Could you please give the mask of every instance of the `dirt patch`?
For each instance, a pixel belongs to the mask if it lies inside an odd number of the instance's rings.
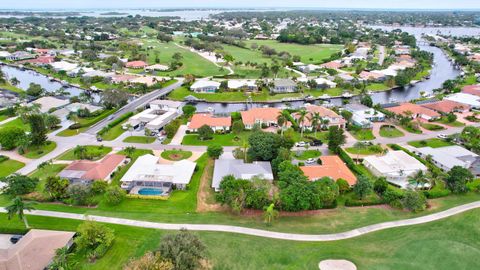
[[[218,203],[214,203],[214,191],[212,190],[210,180],[212,179],[213,173],[214,160],[209,159],[200,180],[200,184],[199,189],[197,193],[197,212],[212,212],[227,211],[228,209],[227,207],[222,205]]]

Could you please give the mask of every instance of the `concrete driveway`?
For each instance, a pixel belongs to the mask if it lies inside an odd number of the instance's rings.
[[[170,143],[170,145],[181,145],[184,136],[185,136],[187,128],[188,129],[187,125],[181,125],[177,131],[177,132],[173,138],[172,139]]]

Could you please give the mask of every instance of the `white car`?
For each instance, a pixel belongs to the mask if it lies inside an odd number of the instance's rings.
[[[307,143],[302,141],[297,143],[294,145],[297,147],[304,147],[308,144]]]
[[[444,134],[441,134],[437,135],[438,138],[443,139],[447,139],[448,137],[448,135]]]
[[[312,164],[316,162],[316,159],[312,158],[308,158],[310,159],[307,159],[305,163],[308,164]]]

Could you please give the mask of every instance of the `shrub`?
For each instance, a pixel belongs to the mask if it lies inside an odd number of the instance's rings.
[[[73,130],[79,129],[83,127],[82,126],[80,123],[75,123],[71,125],[68,127],[68,129]]]
[[[6,185],[0,190],[5,194],[13,196],[24,195],[30,193],[34,191],[39,181],[37,178],[31,178],[27,176],[16,174],[15,174],[2,178],[0,178],[0,182],[2,182]]]
[[[26,135],[25,134],[25,133],[21,128],[17,127],[5,127],[0,129],[0,144],[2,149],[5,150],[11,150],[18,146],[19,138],[21,138]]]
[[[404,195],[404,196],[402,200],[402,205],[407,209],[413,212],[419,212],[425,210],[427,202],[425,197],[423,193],[412,190],[407,190]]]
[[[89,201],[90,200],[88,200],[91,195],[91,191],[89,187],[83,184],[73,184],[69,186],[67,190],[67,194],[72,204],[77,205],[87,205]]]
[[[114,231],[102,224],[89,220],[88,220],[78,226],[77,232],[79,236],[74,240],[79,250],[84,250],[88,252],[88,256],[91,261],[102,257],[106,252],[112,244],[114,239]]]
[[[223,147],[220,145],[211,145],[207,147],[207,152],[208,156],[212,158],[217,159],[223,154]]]
[[[382,194],[387,190],[388,184],[388,183],[384,177],[379,177],[374,183],[374,188],[373,188],[376,193],[381,195]]]
[[[199,269],[200,260],[206,258],[206,247],[197,236],[183,229],[179,233],[166,235],[161,239],[160,243],[159,251],[165,259],[169,260],[174,264],[174,269],[181,270],[188,270]]]
[[[117,186],[110,186],[112,187],[108,187],[104,195],[106,202],[111,205],[117,205],[121,203],[126,197],[126,191]]]
[[[350,186],[348,182],[345,179],[339,178],[336,182],[339,188],[339,192],[342,194],[343,194],[349,191],[350,190]]]
[[[99,181],[94,181],[91,186],[91,192],[95,194],[101,194],[105,192],[108,186],[108,183],[106,181],[98,180]]]

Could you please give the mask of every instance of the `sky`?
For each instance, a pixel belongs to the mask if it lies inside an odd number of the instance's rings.
[[[480,0],[242,0],[238,1],[226,0],[125,0],[0,0],[0,9],[83,9],[100,8],[104,9],[117,8],[173,8],[177,7],[182,8],[191,7],[242,8],[259,8],[264,7],[287,8],[292,7],[296,8],[300,7],[309,8],[334,8],[359,9],[363,8],[370,9],[453,9],[457,10],[462,9],[480,9]]]

